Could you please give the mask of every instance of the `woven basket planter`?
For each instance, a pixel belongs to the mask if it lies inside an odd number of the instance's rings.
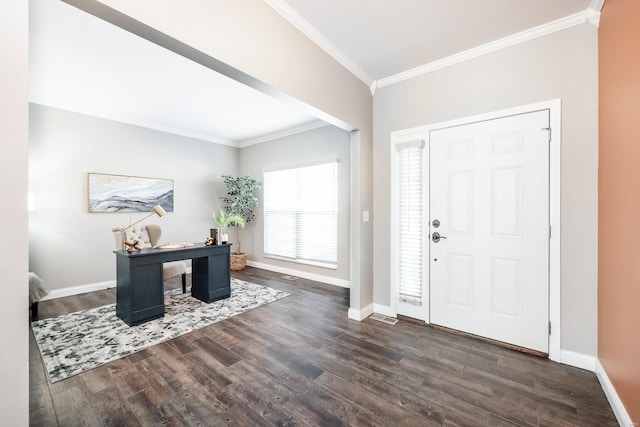
[[[246,264],[247,255],[244,253],[237,254],[231,253],[230,269],[233,271],[239,271],[245,268]]]

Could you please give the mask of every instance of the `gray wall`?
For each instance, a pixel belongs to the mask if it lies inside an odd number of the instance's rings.
[[[561,223],[561,277],[562,349],[596,356],[597,346],[597,157],[598,152],[597,103],[598,88],[597,61],[597,30],[588,24],[578,26],[483,56],[393,85],[378,89],[374,99],[374,303],[390,306],[389,246],[383,242],[389,241],[390,192],[390,165],[389,156],[390,132],[558,98],[562,101]]]
[[[125,225],[145,216],[139,213],[88,213],[87,200],[87,173],[91,172],[174,179],[175,211],[161,218],[153,216],[145,222],[159,224],[163,229],[162,241],[203,241],[214,224],[211,214],[220,207],[219,197],[224,191],[221,175],[238,173],[238,149],[121,123],[31,104],[30,108],[29,187],[35,198],[35,211],[29,214],[29,268],[40,276],[52,290],[115,280],[114,241],[111,231],[112,227]]]
[[[263,257],[263,241],[264,233],[262,203],[256,208],[256,220],[242,231],[242,249],[248,253],[249,260],[277,267],[291,269],[349,281],[349,257],[350,175],[350,134],[341,129],[328,125],[320,128],[240,149],[240,174],[248,173],[253,177],[263,182],[263,172],[298,167],[320,162],[329,162],[339,158],[338,173],[338,201],[339,205],[338,224],[338,267],[334,270],[267,258]],[[262,201],[262,188],[256,193]]]

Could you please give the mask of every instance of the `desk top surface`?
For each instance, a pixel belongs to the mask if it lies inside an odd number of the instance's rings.
[[[113,253],[119,256],[133,257],[146,256],[150,256],[163,254],[208,250],[221,250],[224,248],[229,248],[233,244],[212,245],[208,246],[201,242],[195,243],[190,246],[179,248],[149,248],[151,247],[144,248],[139,252],[135,251],[129,254],[126,250],[117,251],[113,251]]]

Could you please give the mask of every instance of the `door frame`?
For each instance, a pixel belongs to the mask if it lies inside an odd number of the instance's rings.
[[[549,320],[550,324],[549,347],[549,359],[559,362],[561,358],[561,337],[562,331],[561,318],[560,255],[561,223],[560,219],[561,193],[561,99],[554,99],[537,103],[441,122],[434,123],[417,127],[391,132],[390,138],[391,194],[391,218],[395,217],[396,209],[397,191],[395,182],[396,176],[395,166],[396,156],[396,144],[410,140],[423,139],[427,143],[424,159],[424,163],[428,169],[429,161],[429,155],[428,148],[430,132],[439,129],[497,119],[508,116],[523,114],[543,110],[549,110],[551,140],[549,146],[549,216],[551,231],[549,242]],[[397,285],[395,276],[397,256],[396,242],[391,237],[390,242],[390,311],[393,316],[397,316]],[[423,304],[426,314],[426,319],[429,319],[429,283],[427,283],[427,291],[423,297]],[[429,188],[429,171],[425,170],[426,181],[425,188]],[[429,266],[428,262],[423,266],[427,279],[429,276]],[[393,227],[390,221],[388,230],[389,236],[393,236]],[[425,262],[428,258],[428,252],[425,256]]]

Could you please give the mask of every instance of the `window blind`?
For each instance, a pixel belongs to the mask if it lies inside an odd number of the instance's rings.
[[[337,162],[325,164],[264,173],[264,252],[266,256],[280,257],[298,262],[309,263],[333,268],[337,267]]]
[[[421,140],[414,143],[404,143],[396,146],[397,152],[396,160],[397,213],[398,214],[396,235],[397,243],[397,280],[399,297],[402,301],[422,306],[423,258],[423,167],[423,144]]]

